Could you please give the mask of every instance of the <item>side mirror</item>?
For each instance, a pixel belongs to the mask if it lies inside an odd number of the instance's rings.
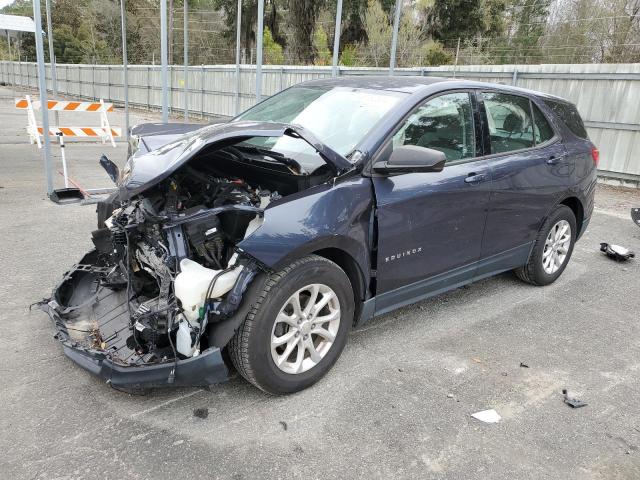
[[[378,161],[373,166],[373,170],[377,173],[392,174],[418,172],[439,172],[443,170],[446,161],[446,157],[444,153],[440,151],[423,147],[411,145],[404,145],[394,149],[390,155],[387,161]]]

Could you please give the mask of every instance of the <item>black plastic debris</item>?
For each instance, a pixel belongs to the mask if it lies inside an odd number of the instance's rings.
[[[288,430],[288,425],[285,421],[281,421],[279,422],[285,432],[286,431]]]
[[[209,412],[208,408],[197,408],[193,410],[193,415],[198,418],[205,419],[209,416]]]
[[[568,396],[568,394],[567,389],[563,389],[562,392],[564,396],[564,403],[568,405],[572,408],[580,408],[588,405],[588,404],[578,399],[573,398]]]
[[[49,197],[52,202],[59,204],[77,203],[85,198],[85,196],[79,188],[70,187],[66,188],[57,189],[52,192]]]
[[[521,361],[519,366],[522,368],[530,368],[529,365],[526,364],[522,362]]]
[[[631,211],[631,217],[635,224],[639,227],[640,227],[640,208],[632,208]]]
[[[103,168],[114,183],[117,183],[120,175],[119,169],[117,165],[107,157],[103,154],[99,159],[99,163]]]
[[[605,243],[600,243],[600,251],[604,253],[609,257],[617,261],[625,261],[631,258],[635,257],[634,252],[622,246]]]

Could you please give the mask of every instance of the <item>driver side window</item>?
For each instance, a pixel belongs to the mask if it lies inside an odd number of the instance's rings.
[[[443,95],[430,99],[418,107],[403,124],[393,137],[393,149],[405,145],[412,145],[424,147],[440,151],[444,153],[448,161],[475,157],[475,137],[472,106],[469,93],[458,92]]]

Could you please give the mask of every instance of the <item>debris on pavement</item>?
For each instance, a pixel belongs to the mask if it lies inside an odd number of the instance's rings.
[[[194,416],[202,419],[206,419],[208,417],[209,413],[209,412],[208,408],[197,408],[193,410],[193,414]]]
[[[569,397],[567,389],[563,389],[562,392],[564,396],[564,402],[572,408],[580,408],[588,405],[588,404],[580,400],[575,398]]]
[[[530,368],[529,365],[526,364],[522,362],[521,361],[519,366],[523,368]]]
[[[636,225],[640,227],[640,208],[632,208],[631,211],[631,215],[632,219]]]
[[[634,252],[624,247],[617,245],[605,243],[604,242],[600,244],[600,251],[604,253],[609,257],[617,261],[625,261],[635,256]]]
[[[501,420],[501,416],[493,409],[477,412],[471,415],[474,418],[486,423],[497,423]]]

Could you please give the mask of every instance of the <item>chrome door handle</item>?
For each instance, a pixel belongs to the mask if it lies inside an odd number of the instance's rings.
[[[551,155],[546,161],[547,164],[550,165],[555,165],[559,163],[561,161],[565,159],[566,155],[561,155],[555,156],[557,155]]]
[[[476,184],[485,181],[486,177],[484,174],[479,174],[471,173],[464,179],[465,183],[472,184]]]

